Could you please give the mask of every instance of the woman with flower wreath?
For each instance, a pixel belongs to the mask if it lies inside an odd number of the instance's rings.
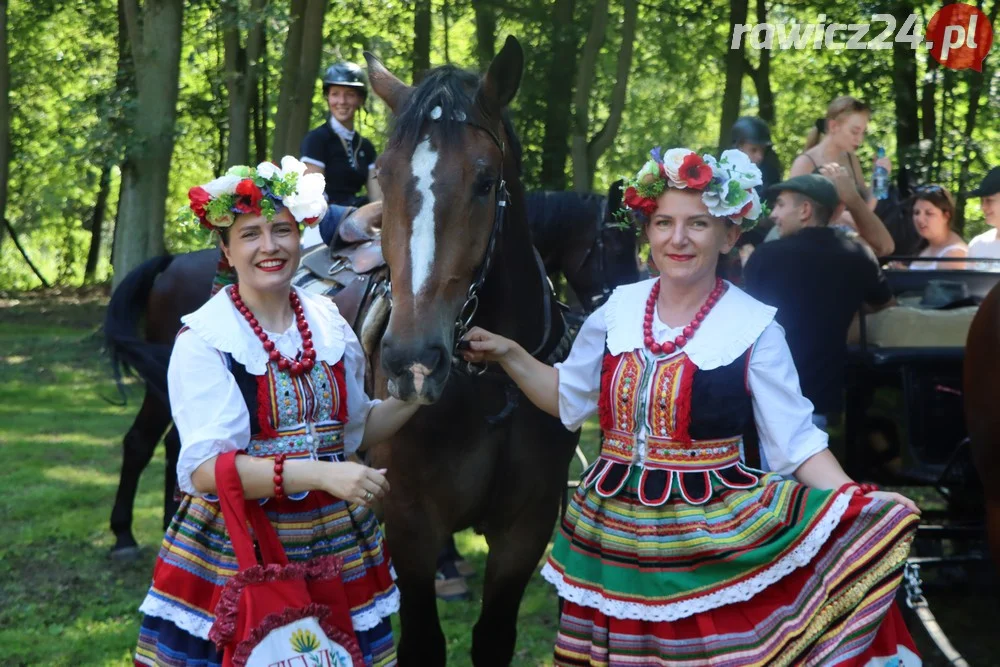
[[[827,436],[811,423],[812,406],[802,395],[788,347],[771,309],[715,275],[718,259],[758,217],[760,172],[742,152],[727,149],[719,160],[684,149],[657,150],[626,188],[625,202],[647,236],[660,277],[621,287],[584,323],[567,360],[553,368],[538,362],[514,342],[481,329],[469,331],[465,356],[470,361],[496,360],[534,403],[575,430],[596,411],[602,431],[601,456],[585,473],[567,511],[542,576],[554,585],[563,602],[555,653],[555,665],[687,665],[920,664],[893,600],[917,522],[917,507],[907,498],[852,482],[827,449]],[[743,464],[741,432],[753,416],[773,474]]]
[[[380,403],[364,394],[365,357],[355,334],[330,301],[290,288],[299,259],[300,224],[314,225],[327,208],[322,174],[306,174],[305,164],[286,156],[280,166],[233,167],[223,176],[189,192],[190,208],[201,224],[218,235],[223,253],[238,274],[238,284],[223,288],[200,309],[182,318],[184,325],[173,348],[168,371],[170,407],[181,441],[177,479],[185,496],[162,542],[150,590],[140,609],[144,614],[134,663],[141,665],[218,665],[223,657],[209,636],[222,587],[239,569],[216,497],[215,459],[235,449],[249,455],[237,457],[237,469],[247,499],[259,499],[277,532],[290,562],[317,563],[322,557],[337,556],[343,561],[342,581],[358,643],[368,666],[395,665],[395,652],[389,615],[398,610],[399,597],[380,529],[369,504],[389,491],[384,472],[346,461],[345,456],[393,434],[417,408],[391,398]]]

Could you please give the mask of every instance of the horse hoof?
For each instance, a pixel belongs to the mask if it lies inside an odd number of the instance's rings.
[[[112,548],[109,552],[109,557],[112,561],[121,562],[133,562],[139,559],[142,554],[142,549],[138,546],[126,546],[128,547]]]

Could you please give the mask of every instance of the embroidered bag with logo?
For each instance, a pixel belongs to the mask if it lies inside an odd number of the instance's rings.
[[[215,610],[216,619],[208,636],[223,652],[223,667],[364,667],[364,661],[356,639],[340,576],[342,561],[336,556],[321,557],[308,563],[289,563],[277,534],[258,502],[246,500],[235,463],[236,451],[217,457],[216,480],[220,506],[239,566],[239,572],[227,581]],[[250,533],[249,528],[253,529],[257,550]]]

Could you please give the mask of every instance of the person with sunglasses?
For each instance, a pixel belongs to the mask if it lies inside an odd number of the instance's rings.
[[[970,192],[969,197],[980,197],[980,208],[983,214],[985,223],[990,226],[990,229],[974,237],[969,244],[969,256],[973,258],[1000,259],[1000,209],[1000,165],[991,169],[983,179],[978,188]],[[975,264],[978,270],[1000,271],[1000,262],[983,261]]]
[[[967,257],[969,253],[968,247],[960,235],[951,228],[955,217],[955,205],[951,194],[939,184],[916,187],[913,197],[912,217],[914,226],[926,244],[917,257],[934,260],[932,261],[913,261],[908,268],[912,270],[941,270],[966,268],[966,262],[938,262],[944,258],[960,258]]]

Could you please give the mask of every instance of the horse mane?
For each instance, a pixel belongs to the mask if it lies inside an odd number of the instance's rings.
[[[393,123],[389,141],[391,145],[416,144],[422,139],[421,134],[435,106],[441,108],[441,117],[436,123],[440,137],[446,142],[457,142],[467,125],[454,117],[462,114],[471,119],[475,116],[481,118],[486,117],[486,112],[475,104],[475,96],[480,84],[480,76],[452,65],[443,65],[429,71],[419,85],[414,89]],[[519,139],[513,128],[508,112],[504,111],[502,118],[503,127],[508,139],[510,154],[514,157],[518,170],[521,170],[522,147]]]

